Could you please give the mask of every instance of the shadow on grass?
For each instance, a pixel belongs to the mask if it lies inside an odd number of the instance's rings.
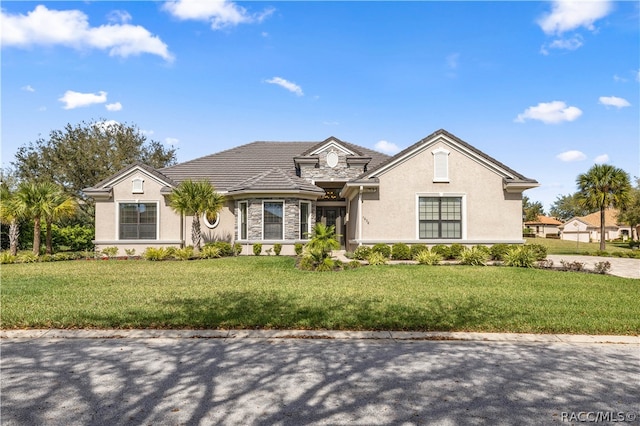
[[[496,316],[495,309],[492,313],[473,297],[446,302],[438,298],[431,299],[418,307],[390,303],[373,298],[339,299],[332,298],[307,300],[275,293],[263,293],[252,291],[218,292],[215,297],[195,298],[177,298],[146,309],[123,311],[102,315],[88,313],[78,320],[104,327],[131,328],[142,328],[151,327],[211,329],[218,328],[274,328],[329,329],[445,331],[473,329],[490,321],[489,315]],[[501,313],[501,322],[506,314]]]

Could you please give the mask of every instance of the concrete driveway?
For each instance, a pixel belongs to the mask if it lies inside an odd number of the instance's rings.
[[[337,424],[514,425],[577,424],[571,417],[586,413],[617,413],[640,424],[636,416],[640,414],[640,345],[634,344],[557,343],[514,341],[439,341],[383,339],[199,338],[35,338],[2,338],[2,389],[1,412],[3,425],[277,425]]]
[[[611,266],[610,274],[622,277],[640,279],[640,259],[621,258],[613,257],[582,256],[578,255],[548,255],[547,258],[553,260],[555,266],[561,266],[561,260],[569,262],[577,261],[585,264],[585,267],[590,270],[594,270],[594,265],[599,262],[609,262]]]

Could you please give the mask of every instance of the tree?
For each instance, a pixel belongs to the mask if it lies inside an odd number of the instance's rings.
[[[34,225],[33,254],[39,255],[41,239],[41,221],[43,217],[50,208],[52,194],[59,190],[53,183],[47,182],[21,182],[15,194],[15,208],[18,215],[32,220]]]
[[[578,200],[585,207],[590,208],[599,209],[600,213],[600,250],[605,250],[605,209],[610,207],[619,208],[624,208],[628,204],[630,195],[631,187],[629,176],[624,170],[607,164],[596,164],[585,173],[578,176],[576,182],[579,189],[578,194]]]
[[[193,216],[192,223],[192,239],[194,247],[194,254],[198,255],[200,249],[201,237],[200,217],[204,214],[215,215],[223,206],[224,200],[224,196],[216,192],[212,184],[207,181],[199,181],[185,180],[178,185],[172,192],[169,197],[169,203],[172,209],[182,215],[189,215]]]
[[[545,214],[543,205],[540,201],[535,202],[531,202],[528,196],[523,196],[523,209],[525,216],[525,221],[533,221],[537,220],[538,216]]]
[[[44,210],[43,214],[46,225],[46,254],[52,254],[52,226],[53,222],[63,218],[74,216],[77,206],[77,204],[74,199],[62,191],[61,188],[53,186],[48,193],[47,201],[44,205]]]
[[[16,201],[15,193],[17,185],[17,181],[11,172],[8,173],[4,170],[0,170],[1,179],[0,184],[0,222],[3,224],[8,224],[9,228],[8,233],[10,254],[15,256],[17,254],[19,235],[19,225],[20,213]]]
[[[577,193],[573,193],[575,194],[559,195],[551,206],[550,215],[564,221],[566,221],[574,217],[585,216],[595,211],[587,208],[580,204]]]
[[[78,198],[83,198],[82,189],[110,176],[126,166],[140,161],[157,169],[176,163],[176,152],[173,148],[167,149],[159,141],[147,141],[146,136],[135,126],[115,122],[93,121],[88,123],[84,122],[76,125],[67,124],[63,130],[54,130],[50,132],[48,141],[42,138],[19,148],[12,164],[16,169],[17,175],[23,180],[37,182],[54,182]]]
[[[318,261],[322,261],[329,256],[332,250],[341,248],[338,239],[339,235],[336,234],[334,225],[328,226],[319,222],[313,228],[309,236],[310,240],[307,244],[307,249]]]
[[[636,231],[635,239],[640,239],[640,237],[637,233],[637,227],[640,223],[640,178],[636,178],[636,186],[630,190],[630,194],[629,201],[625,207],[621,209],[620,214],[618,218],[621,222],[629,224],[631,228],[631,233],[630,237],[634,239],[633,231]]]

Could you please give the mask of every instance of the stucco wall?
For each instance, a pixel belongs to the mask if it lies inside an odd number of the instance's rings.
[[[463,196],[463,240],[481,242],[522,241],[522,213],[521,194],[509,194],[504,191],[502,177],[450,146],[439,142],[379,176],[380,183],[378,201],[369,193],[362,205],[363,241],[418,241],[417,195]],[[433,182],[434,173],[432,152],[441,146],[451,152],[448,157],[449,171],[449,183]],[[447,243],[462,242],[459,240],[442,240]],[[434,240],[420,240],[420,242],[429,243]]]

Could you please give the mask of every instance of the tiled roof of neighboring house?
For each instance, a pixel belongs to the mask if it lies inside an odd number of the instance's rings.
[[[226,191],[249,179],[256,177],[269,169],[281,169],[291,173],[295,173],[294,157],[298,157],[320,144],[316,142],[274,142],[258,141],[233,148],[161,169],[160,171],[175,181],[180,182],[187,179],[206,179],[213,183],[217,190]],[[352,150],[372,158],[369,167],[375,167],[389,157],[384,154],[369,149],[344,142],[340,142]]]
[[[438,136],[442,135],[454,141],[465,149],[484,159],[507,172],[514,177],[515,180],[525,182],[537,183],[537,181],[526,177],[512,169],[490,156],[467,143],[443,129],[439,129],[430,135],[424,138],[381,163],[376,167],[370,167],[367,175],[375,175],[376,171],[404,156],[430,140],[434,140]]]
[[[547,216],[542,215],[538,215],[536,220],[531,221],[527,221],[526,220],[525,225],[558,225],[556,226],[562,225],[563,222],[555,218]]]
[[[618,210],[614,209],[605,209],[605,227],[616,227],[620,224],[617,219],[618,214]],[[591,226],[597,227],[599,228],[601,223],[600,220],[600,211],[597,211],[588,215],[580,217],[581,220]]]
[[[324,193],[324,190],[299,177],[292,173],[279,168],[271,168],[271,169],[250,178],[238,184],[228,188],[228,192],[250,191],[264,191],[293,190],[306,191]]]

